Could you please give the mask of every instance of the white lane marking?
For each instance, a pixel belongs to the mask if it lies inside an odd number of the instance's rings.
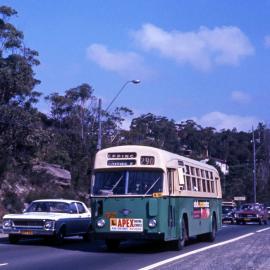
[[[270,229],[270,227],[266,228],[260,230],[255,231],[258,233],[259,233]]]
[[[9,264],[7,263],[2,263],[1,262],[0,267],[2,266],[5,266]]]
[[[202,252],[210,249],[228,244],[242,239],[253,235],[256,233],[249,233],[238,237],[234,238],[226,241],[215,244],[208,246],[192,251],[164,260],[156,263],[139,269],[140,270],[148,270],[156,268],[168,263],[181,259],[188,256]]]

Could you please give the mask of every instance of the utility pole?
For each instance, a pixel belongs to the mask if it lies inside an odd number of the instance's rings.
[[[102,102],[100,98],[98,101],[98,136],[97,147],[97,151],[101,150],[101,146],[102,134],[101,116],[101,114]]]
[[[256,147],[255,136],[253,126],[252,129],[252,134],[253,150],[253,186],[254,198],[254,202],[255,204],[257,200],[256,197],[256,186],[257,182],[256,175]]]
[[[101,150],[102,146],[102,123],[101,118],[102,102],[100,98],[98,101],[98,132],[97,149],[98,151]],[[120,94],[129,83],[138,84],[140,83],[140,80],[130,80],[125,82],[117,93],[116,95],[109,104],[105,110],[105,112],[108,112],[110,108],[113,103],[118,97]]]

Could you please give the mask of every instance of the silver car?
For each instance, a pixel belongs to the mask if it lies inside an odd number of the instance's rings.
[[[17,243],[21,238],[36,237],[53,238],[55,242],[59,244],[62,243],[65,236],[73,236],[77,235],[81,236],[86,240],[90,239],[91,227],[91,213],[84,203],[78,201],[59,199],[48,199],[44,200],[37,200],[32,202],[22,214],[8,214],[3,217],[3,232],[9,235],[9,239],[10,243]]]

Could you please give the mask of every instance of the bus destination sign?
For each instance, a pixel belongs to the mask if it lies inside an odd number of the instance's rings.
[[[116,153],[108,153],[108,158],[111,159],[119,158],[123,159],[130,158],[136,158],[137,154],[134,152],[120,152]]]
[[[107,163],[108,166],[129,166],[136,165],[136,160],[130,159],[126,160],[108,160]]]

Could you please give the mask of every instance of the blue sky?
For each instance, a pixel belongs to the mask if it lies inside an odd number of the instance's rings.
[[[15,8],[19,15],[11,22],[24,32],[26,46],[39,51],[41,64],[36,70],[36,77],[42,81],[38,88],[45,96],[56,91],[61,93],[82,83],[89,83],[95,90],[94,94],[102,99],[105,108],[110,102],[124,83],[129,80],[140,79],[141,83],[137,85],[129,84],[112,106],[126,106],[134,111],[135,116],[150,112],[157,115],[162,115],[177,121],[192,119],[204,126],[212,126],[218,129],[235,127],[239,130],[249,130],[260,121],[269,124],[270,78],[270,1],[232,0],[215,1],[201,0],[192,1],[170,0],[103,1],[93,0],[48,0],[44,1],[28,0],[7,0],[0,3]],[[48,104],[42,101],[39,105],[41,110],[48,111]]]

